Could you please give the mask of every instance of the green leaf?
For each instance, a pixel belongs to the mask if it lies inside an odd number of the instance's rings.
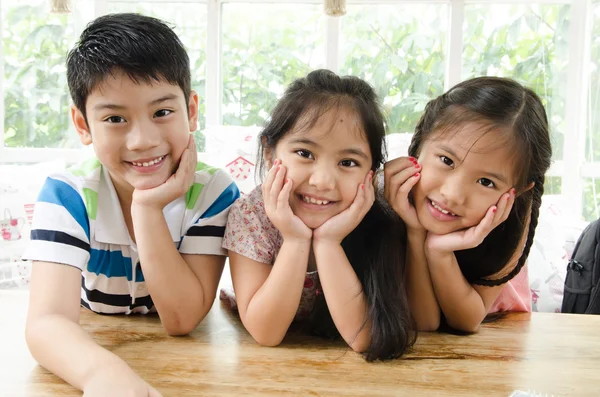
[[[527,25],[533,32],[538,32],[541,21],[539,17],[535,15],[530,14],[526,14],[524,17]]]

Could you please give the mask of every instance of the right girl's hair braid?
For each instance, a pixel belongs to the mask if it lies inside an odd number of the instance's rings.
[[[541,206],[543,193],[544,193],[544,183],[545,179],[543,175],[542,176],[534,179],[533,182],[535,183],[532,189],[532,197],[530,223],[529,223],[527,240],[522,253],[516,266],[509,274],[499,279],[494,279],[490,280],[486,279],[479,279],[477,282],[478,285],[491,286],[497,286],[508,282],[518,274],[524,265],[527,259],[534,240],[535,232],[539,218],[539,210]]]

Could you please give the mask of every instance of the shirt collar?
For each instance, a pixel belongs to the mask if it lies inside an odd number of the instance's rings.
[[[98,191],[98,208],[94,224],[95,240],[101,243],[120,245],[131,245],[133,242],[130,238],[117,194],[108,171],[103,166],[102,169]],[[163,211],[173,242],[179,242],[183,233],[183,224],[186,206],[185,195],[168,204]]]

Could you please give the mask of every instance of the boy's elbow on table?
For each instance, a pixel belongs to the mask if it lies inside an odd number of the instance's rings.
[[[195,328],[182,326],[172,327],[165,326],[164,328],[169,336],[185,336],[190,334]]]
[[[184,336],[189,334],[195,330],[199,322],[193,321],[184,321],[180,319],[175,320],[166,322],[163,322],[163,327],[169,336]]]
[[[28,320],[26,324],[25,331],[25,339],[29,349],[31,351],[37,341],[40,334],[44,332],[39,330],[37,318],[36,320]]]

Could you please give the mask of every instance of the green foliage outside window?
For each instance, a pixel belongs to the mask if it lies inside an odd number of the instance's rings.
[[[65,56],[74,39],[73,29],[69,16],[65,15],[49,14],[41,2],[35,5],[21,5],[3,10],[3,27],[2,31],[3,47],[4,80],[3,84],[5,113],[4,118],[5,133],[4,137],[5,145],[11,147],[68,147],[73,145],[73,139],[69,136],[70,120],[69,114],[70,100],[66,82]]]
[[[340,73],[358,75],[368,80],[380,95],[387,116],[389,133],[412,131],[427,101],[443,92],[446,60],[448,6],[434,3],[368,6],[349,5],[347,15],[341,19]],[[250,4],[224,3],[221,40],[223,89],[222,122],[226,125],[262,125],[282,92],[291,81],[325,64],[325,21],[319,4]],[[45,2],[3,4],[3,41],[5,128],[4,142],[7,147],[77,147],[77,139],[72,129],[69,116],[70,98],[67,89],[64,63],[66,54],[76,38],[72,15],[49,14]],[[565,137],[565,112],[570,6],[566,4],[470,4],[465,5],[465,21],[463,27],[463,78],[481,75],[496,75],[512,77],[533,88],[543,99],[549,113],[556,161],[563,158],[562,147]],[[147,3],[109,2],[109,11],[137,11],[171,21],[190,52],[193,74],[193,86],[200,95],[200,115],[205,113],[206,3]],[[594,0],[587,131],[586,161],[599,161],[600,157],[600,75],[600,1]],[[600,188],[595,180],[586,180],[583,216],[588,220],[597,217],[597,204],[600,200]],[[560,193],[560,178],[553,178],[546,186],[549,193]],[[203,136],[196,132],[199,148],[203,149]],[[204,118],[200,117],[200,130],[204,129]]]

